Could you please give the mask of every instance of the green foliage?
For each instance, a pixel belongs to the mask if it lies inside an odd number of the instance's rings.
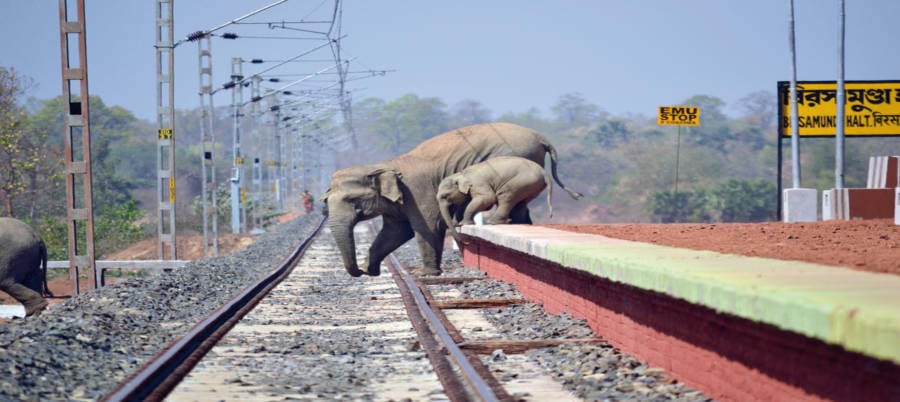
[[[599,107],[590,103],[579,93],[569,93],[561,96],[555,105],[550,108],[556,116],[559,127],[564,130],[576,127],[586,125],[606,114],[601,112]]]
[[[107,208],[106,213],[95,217],[94,222],[94,232],[95,258],[99,259],[109,253],[122,249],[135,242],[146,238],[149,234],[148,230],[139,226],[137,222],[142,218],[145,212],[139,209],[135,201],[130,200],[125,203]],[[53,260],[65,260],[69,259],[68,250],[68,237],[66,220],[65,216],[49,216],[43,218],[36,227],[38,232],[48,247],[48,259]],[[77,225],[77,239],[85,239],[85,225]]]
[[[353,124],[358,127],[367,126],[370,133],[380,140],[377,145],[395,155],[406,152],[423,140],[444,132],[449,129],[449,116],[445,109],[445,105],[439,98],[420,98],[412,93],[402,96],[394,101],[387,103],[371,100],[363,102],[361,106],[366,109],[357,114],[357,121]]]
[[[590,132],[590,136],[601,146],[613,146],[627,140],[632,134],[628,128],[625,119],[616,118],[603,121],[599,126]]]
[[[49,216],[44,218],[36,228],[46,245],[48,250],[48,258],[51,260],[66,260],[69,258],[68,251],[68,240],[67,227],[65,217],[55,216]]]
[[[731,179],[712,190],[713,200],[711,200],[721,215],[720,219],[724,222],[755,222],[777,220],[776,212],[777,202],[777,190],[775,185],[770,181],[764,179],[742,180]]]
[[[694,95],[681,103],[701,107],[701,126],[678,131],[673,127],[659,127],[654,116],[630,115],[611,116],[578,93],[563,94],[545,114],[537,108],[505,113],[495,120],[491,112],[477,100],[467,99],[449,107],[439,98],[407,94],[392,100],[369,98],[353,104],[352,125],[340,121],[340,113],[308,118],[300,108],[282,134],[295,133],[287,147],[316,144],[313,159],[307,154],[288,169],[303,169],[313,192],[323,192],[326,183],[318,183],[318,176],[327,177],[329,172],[314,172],[322,160],[325,170],[385,160],[408,151],[425,139],[457,127],[491,121],[513,122],[543,133],[559,152],[559,176],[567,186],[587,195],[580,201],[554,197],[555,221],[586,218],[617,222],[661,221],[666,222],[751,221],[775,219],[777,151],[776,121],[777,101],[773,92],[758,91],[741,98],[736,109],[743,113],[737,118],[725,114],[725,101],[712,95]],[[35,221],[57,258],[66,258],[65,191],[63,161],[63,98],[23,101],[31,84],[28,78],[0,66],[0,213]],[[133,239],[137,234],[135,210],[148,209],[133,200],[156,196],[156,128],[154,122],[142,121],[121,107],[105,105],[99,97],[91,97],[91,126],[94,209],[99,247],[108,238]],[[202,184],[199,109],[176,111],[175,175],[178,179],[178,225],[201,230],[202,214],[199,199]],[[230,196],[232,115],[229,107],[220,107],[214,114],[218,224],[230,226]],[[834,139],[804,138],[801,142],[803,186],[824,190],[834,186]],[[850,138],[845,149],[845,186],[863,187],[869,155],[900,155],[900,142],[895,138]],[[242,148],[245,158],[268,158],[265,153],[273,141],[270,121],[246,111]],[[265,219],[279,212],[269,199],[249,203],[250,217],[256,211]],[[354,126],[356,149],[348,150],[349,138],[340,127]],[[543,196],[533,202],[536,210],[545,208]],[[784,167],[789,177],[790,161],[786,157]]]
[[[712,220],[709,208],[708,194],[704,189],[686,192],[662,191],[654,192],[650,198],[649,209],[655,220],[662,223],[687,222],[693,223],[700,222],[708,222]]]
[[[144,211],[140,210],[134,200],[129,200],[121,204],[107,207],[104,214],[97,216],[94,223],[95,245],[95,255],[102,256],[127,247],[127,246],[148,236],[149,231],[136,224],[144,215]]]

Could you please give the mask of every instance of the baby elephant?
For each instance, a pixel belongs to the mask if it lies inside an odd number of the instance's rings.
[[[38,314],[47,307],[48,303],[43,296],[43,291],[46,287],[47,250],[44,242],[32,228],[23,222],[13,218],[0,217],[0,289],[24,305],[27,317]]]
[[[455,228],[456,224],[474,224],[473,218],[476,213],[487,210],[497,204],[497,209],[485,223],[492,224],[517,223],[532,223],[527,206],[528,202],[534,199],[548,186],[547,200],[551,217],[552,205],[550,201],[552,193],[552,184],[542,166],[530,160],[518,157],[504,156],[489,159],[484,162],[470,166],[462,171],[448,176],[441,181],[436,195],[442,216],[452,236],[459,238]]]

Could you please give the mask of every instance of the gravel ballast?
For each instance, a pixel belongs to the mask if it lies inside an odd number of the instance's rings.
[[[314,214],[300,217],[258,236],[254,243],[240,251],[223,257],[193,262],[182,268],[163,275],[137,278],[85,293],[53,306],[37,317],[11,320],[0,326],[0,400],[96,400],[112,390],[119,382],[226,300],[270,271],[289,254],[291,246],[314,231],[322,215]],[[662,370],[647,366],[604,343],[592,344],[574,344],[528,351],[527,356],[554,376],[572,393],[587,400],[670,400],[693,401],[708,400],[705,396],[668,378]],[[592,335],[586,323],[565,314],[551,316],[534,303],[484,310],[486,318],[512,339],[586,338]],[[466,297],[483,299],[521,297],[512,285],[492,280],[484,280],[459,285]],[[447,275],[472,276],[483,275],[479,271],[462,267],[458,252],[445,249],[443,265]],[[397,250],[398,258],[412,267],[420,264],[416,242],[410,242]],[[379,368],[356,364],[350,368],[358,378],[378,377]],[[505,357],[498,351],[485,360],[500,360]],[[302,370],[317,370],[313,366]]]

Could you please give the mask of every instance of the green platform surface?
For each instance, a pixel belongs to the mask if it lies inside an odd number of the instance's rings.
[[[730,314],[802,334],[870,356],[900,364],[900,276],[868,272],[801,262],[742,256],[656,245],[527,225],[470,226],[460,228],[464,234],[617,282],[661,293]]]

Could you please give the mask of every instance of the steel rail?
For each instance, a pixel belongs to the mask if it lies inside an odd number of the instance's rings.
[[[323,217],[310,237],[301,242],[277,267],[265,277],[247,287],[196,325],[183,336],[172,343],[100,400],[105,401],[161,401],[220,339],[245,315],[250,311],[279,283],[289,275],[321,230],[325,221]]]
[[[394,277],[400,286],[401,281],[414,300],[419,312],[428,322],[433,330],[433,334],[440,340],[444,349],[452,358],[461,372],[463,377],[467,380],[472,392],[481,400],[487,402],[492,402],[500,400],[485,380],[470,362],[466,355],[453,340],[445,326],[430,307],[415,280],[406,270],[401,269],[402,265],[398,258],[392,252],[389,256],[389,268],[396,276]]]

